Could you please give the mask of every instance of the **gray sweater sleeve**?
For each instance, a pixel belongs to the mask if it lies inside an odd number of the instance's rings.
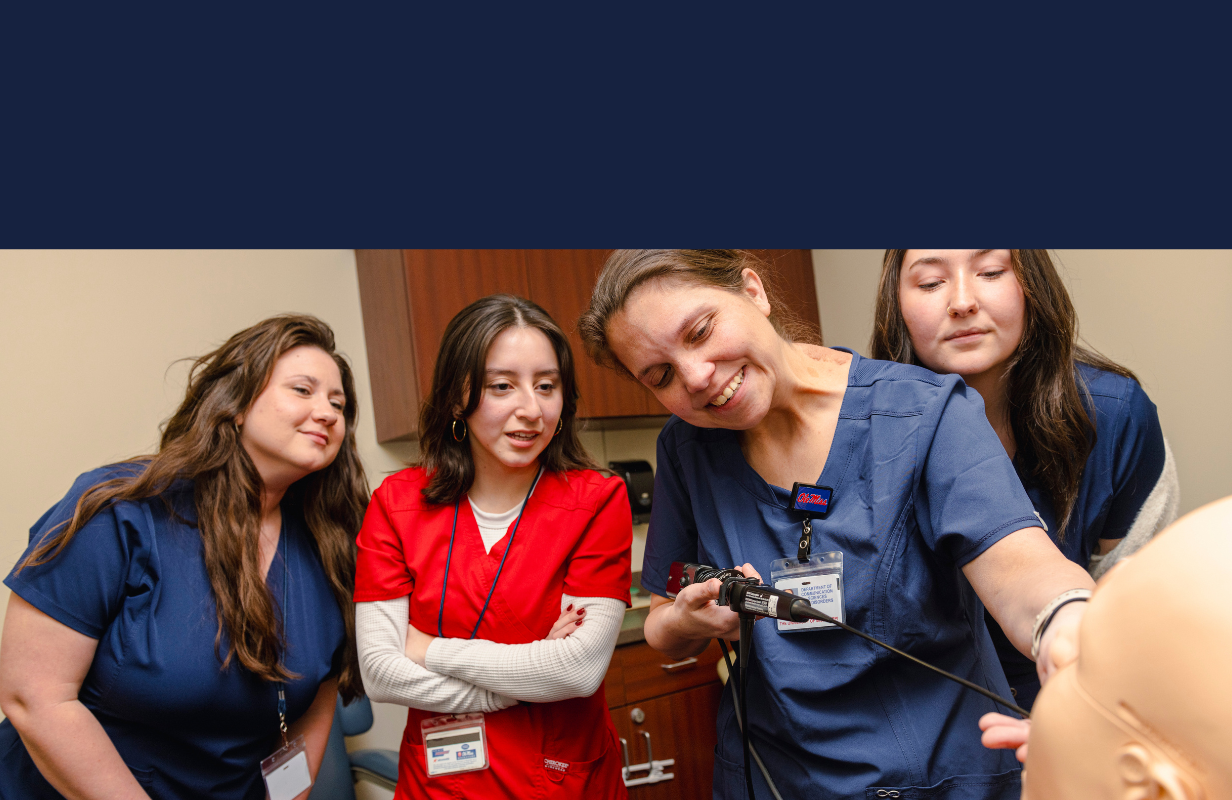
[[[1133,554],[1177,518],[1179,509],[1179,481],[1173,454],[1165,439],[1165,463],[1159,479],[1136,516],[1131,528],[1116,546],[1104,556],[1095,555],[1091,557],[1088,569],[1093,578],[1097,580],[1119,561]]]
[[[409,622],[409,602],[407,597],[384,601],[356,603],[356,635],[361,676],[368,696],[373,701],[391,703],[439,713],[494,712],[516,704],[517,700],[479,687],[459,678],[446,676],[418,665],[405,656],[406,629]]]
[[[550,702],[568,698],[590,696],[599,688],[606,673],[622,623],[625,605],[622,601],[610,598],[575,598],[565,594],[561,600],[562,609],[571,603],[586,608],[584,623],[566,638],[511,645],[481,640],[438,638],[428,647],[425,661],[431,670],[508,697],[527,702]]]

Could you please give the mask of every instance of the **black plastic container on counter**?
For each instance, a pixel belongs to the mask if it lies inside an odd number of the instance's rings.
[[[650,464],[643,460],[634,460],[630,461],[617,461],[609,462],[608,467],[626,483],[634,524],[643,524],[649,521],[653,497],[653,471]]]

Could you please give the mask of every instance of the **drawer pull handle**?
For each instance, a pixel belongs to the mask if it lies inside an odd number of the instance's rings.
[[[696,657],[690,657],[678,662],[670,664],[660,664],[661,668],[668,672],[686,669],[695,665],[699,662]]]

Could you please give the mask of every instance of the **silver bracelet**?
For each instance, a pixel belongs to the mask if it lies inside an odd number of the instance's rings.
[[[1087,589],[1073,589],[1062,593],[1049,602],[1039,613],[1034,621],[1031,654],[1033,660],[1038,660],[1040,644],[1044,633],[1053,618],[1061,607],[1070,603],[1089,600],[1092,595],[1092,591]]]

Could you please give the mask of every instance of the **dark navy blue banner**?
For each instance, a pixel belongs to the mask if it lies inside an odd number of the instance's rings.
[[[1027,7],[719,3],[686,5],[453,5],[432,7],[216,5],[30,6],[2,11],[5,165],[0,186],[0,245],[22,247],[132,246],[211,247],[591,247],[732,244],[756,247],[882,247],[910,241],[961,241],[1061,247],[1228,246],[1231,166],[1223,41],[1228,12],[1209,8]]]

